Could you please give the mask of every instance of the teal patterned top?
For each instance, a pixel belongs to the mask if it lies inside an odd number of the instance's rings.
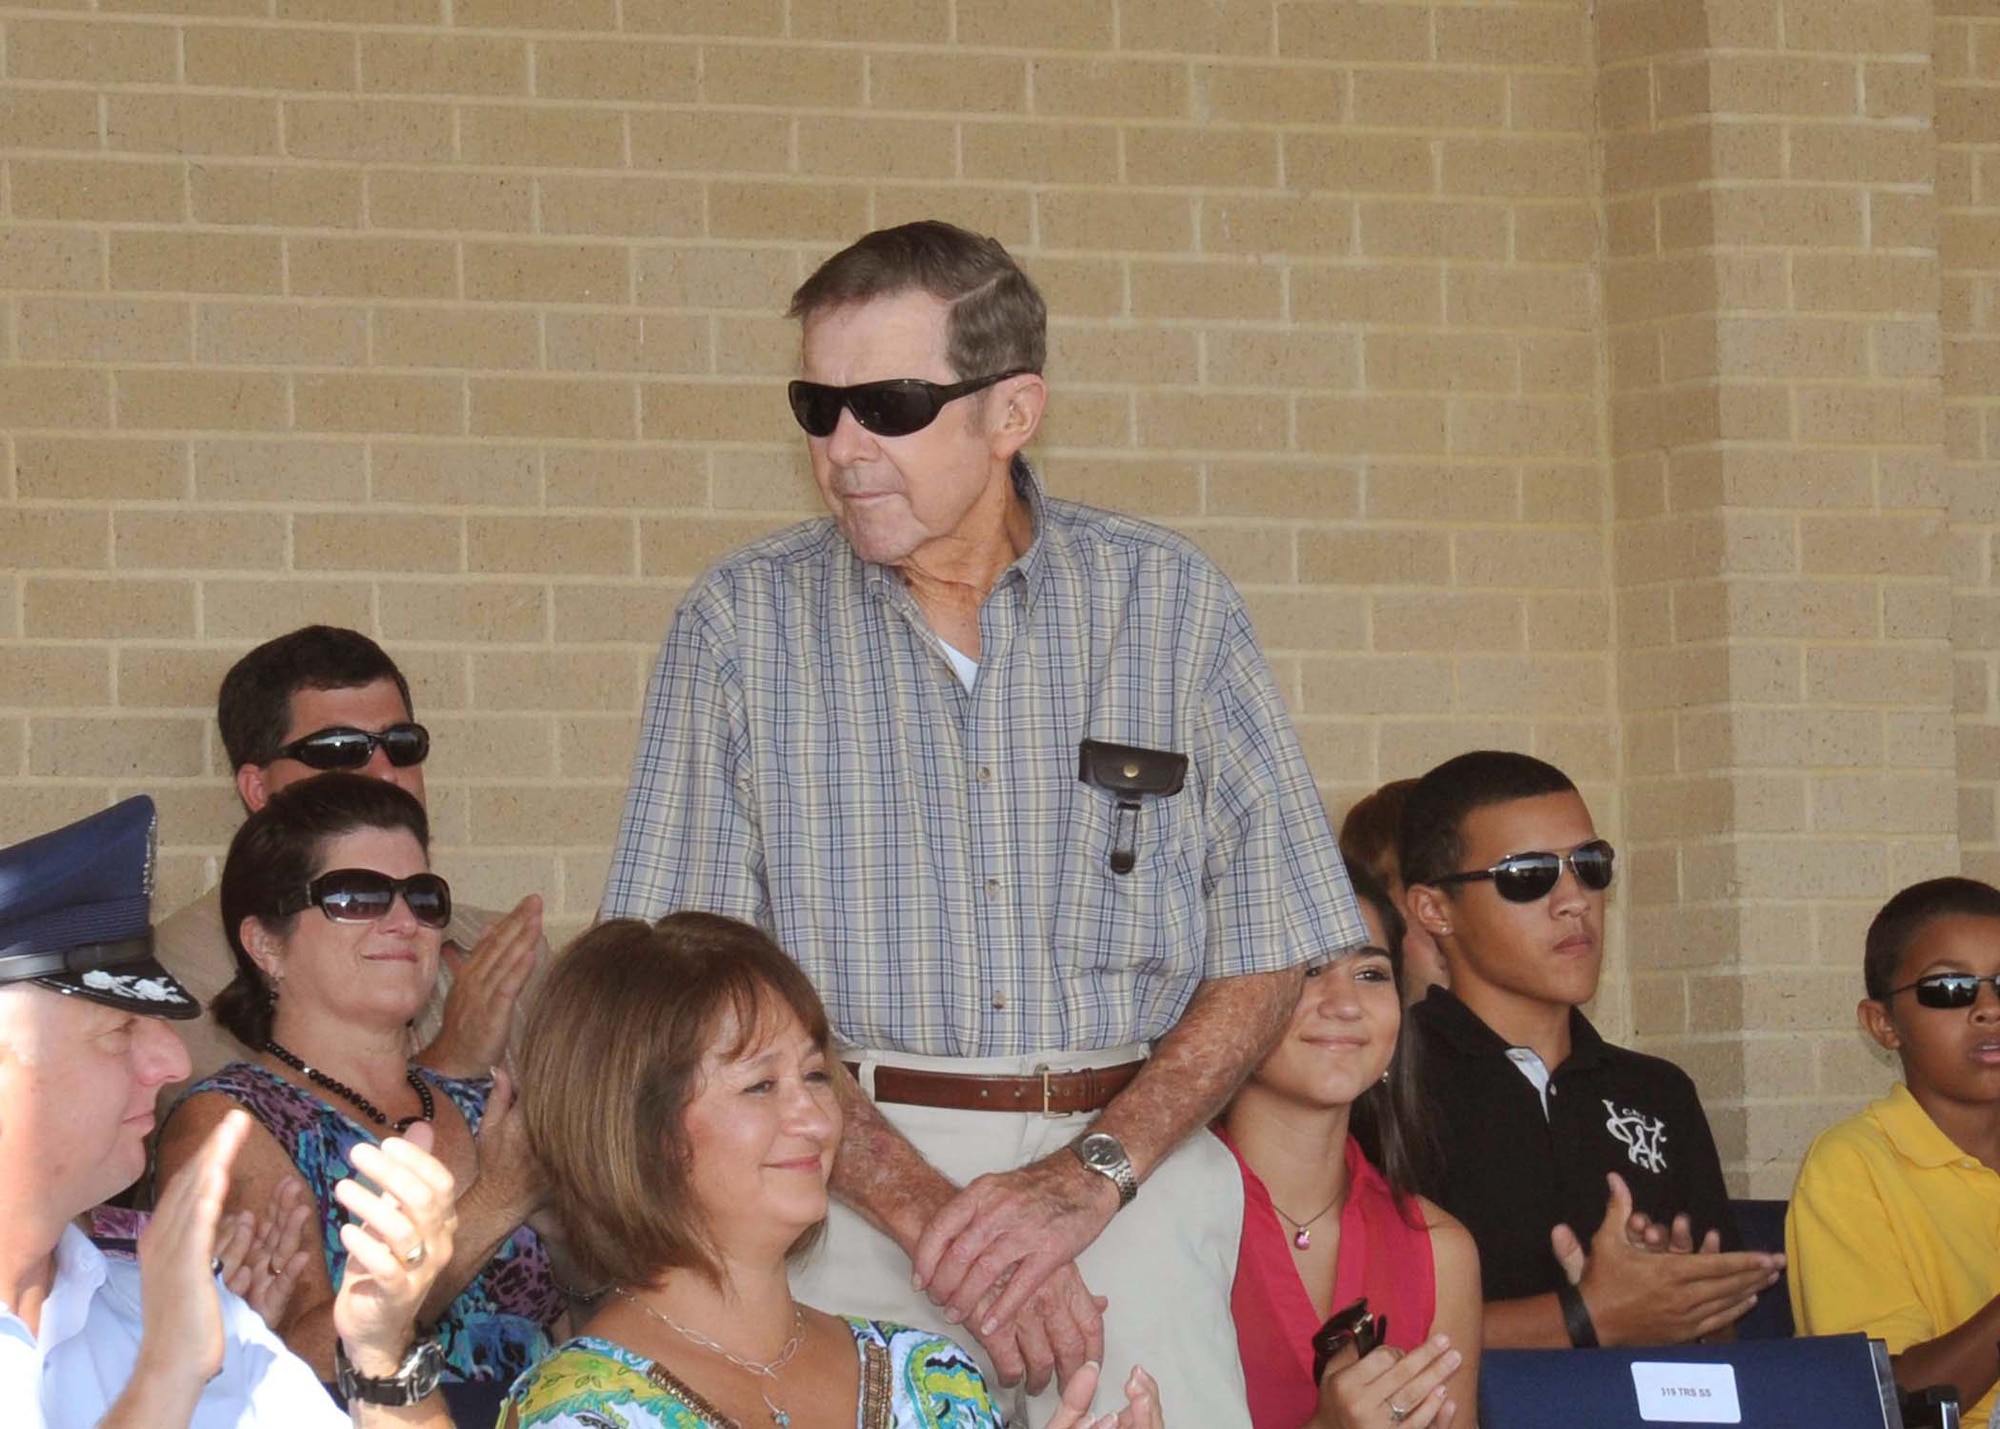
[[[664,1367],[608,1340],[587,1336],[571,1339],[516,1381],[507,1399],[521,1429],[730,1429],[735,1424]],[[862,1362],[861,1392],[856,1415],[856,1429],[1002,1429],[981,1373],[972,1356],[947,1337],[890,1323],[846,1317]]]

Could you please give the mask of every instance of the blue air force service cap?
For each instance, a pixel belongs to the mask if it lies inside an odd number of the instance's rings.
[[[65,995],[84,998],[145,1015],[182,1020],[199,1016],[200,1005],[154,958],[150,921],[156,814],[152,800],[142,794],[67,826],[0,851],[0,984],[29,980]]]

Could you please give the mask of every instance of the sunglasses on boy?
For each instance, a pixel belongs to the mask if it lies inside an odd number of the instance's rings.
[[[389,913],[400,893],[415,920],[428,927],[442,929],[449,924],[452,910],[451,893],[445,878],[427,871],[399,879],[372,869],[333,869],[312,880],[302,891],[280,900],[276,912],[285,917],[314,905],[332,922],[356,924],[378,921]]]
[[[1986,975],[1952,972],[1939,972],[1925,975],[1906,985],[1892,989],[1887,998],[1905,992],[1914,991],[1918,1005],[1929,1009],[1963,1009],[1975,1005],[1980,985],[1991,983],[1994,987],[1996,995],[2000,995],[2000,974]]]
[[[1559,881],[1566,864],[1585,888],[1598,892],[1609,887],[1613,877],[1615,853],[1609,842],[1601,839],[1582,844],[1566,855],[1536,851],[1511,854],[1490,868],[1448,874],[1428,881],[1439,886],[1490,879],[1503,900],[1515,903],[1532,903],[1551,893]]]
[[[851,411],[862,428],[881,437],[901,437],[930,426],[946,404],[1011,378],[1033,372],[1031,368],[1017,368],[948,385],[912,378],[882,380],[842,387],[797,380],[790,382],[787,393],[796,421],[811,437],[824,438],[833,435],[843,409]]]
[[[318,771],[357,770],[367,765],[376,747],[380,747],[393,767],[404,768],[420,764],[427,758],[431,739],[425,726],[411,722],[394,724],[376,733],[349,727],[331,727],[314,732],[279,748],[276,757],[293,759]]]

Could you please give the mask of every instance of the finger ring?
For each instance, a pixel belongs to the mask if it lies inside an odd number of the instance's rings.
[[[421,1240],[412,1250],[399,1256],[406,1268],[414,1269],[422,1265],[427,1257],[427,1248]]]
[[[1400,1423],[1408,1417],[1411,1411],[1391,1401],[1387,1406],[1389,1418],[1392,1423]]]

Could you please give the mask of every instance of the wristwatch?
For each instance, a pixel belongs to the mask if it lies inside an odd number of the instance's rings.
[[[336,1339],[334,1360],[337,1386],[343,1399],[387,1407],[405,1407],[419,1403],[436,1390],[444,1369],[442,1350],[434,1340],[424,1340],[414,1345],[405,1356],[394,1375],[386,1378],[373,1378],[360,1375],[349,1360],[343,1343]]]
[[[1101,1132],[1091,1132],[1071,1144],[1070,1148],[1086,1168],[1111,1180],[1118,1188],[1120,1210],[1132,1202],[1138,1193],[1138,1180],[1131,1162],[1122,1144],[1115,1136]]]

